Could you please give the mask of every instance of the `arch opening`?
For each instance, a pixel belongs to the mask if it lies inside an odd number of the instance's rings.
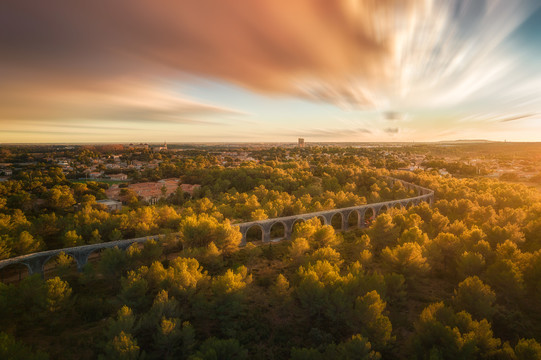
[[[374,220],[376,215],[374,209],[372,208],[367,208],[369,209],[365,210],[363,218],[364,218],[364,224],[362,224],[366,227],[369,227],[372,223]]]
[[[278,221],[271,226],[270,233],[270,239],[273,240],[280,240],[285,238],[286,237],[285,224],[280,221]]]
[[[77,273],[77,264],[75,260],[72,255],[61,252],[59,254],[52,256],[44,263],[43,268],[44,279],[48,279],[57,276],[63,277]]]
[[[360,216],[358,211],[357,210],[353,210],[349,213],[347,221],[348,227],[358,227],[360,224]]]
[[[326,225],[326,221],[324,217],[320,215],[321,216],[317,216],[317,217],[319,220],[321,224],[322,225]]]
[[[298,219],[296,220],[295,220],[292,226],[292,230],[294,233],[296,229],[298,225],[299,225],[305,222],[305,220],[303,219]]]
[[[398,202],[389,206],[389,210],[388,210],[391,215],[397,214],[402,212],[404,208],[400,202]]]
[[[105,251],[109,249],[110,248],[100,248],[93,250],[88,256],[87,260],[87,264],[91,264],[93,268],[97,270],[99,267],[100,260],[101,260]]]
[[[246,242],[250,242],[263,241],[263,230],[261,226],[257,224],[254,224],[247,230],[246,235]]]
[[[334,229],[339,230],[343,229],[342,228],[343,215],[340,213],[336,213],[332,216],[331,221],[331,225]]]
[[[7,266],[1,269],[0,270],[0,281],[7,284],[17,283],[23,279],[29,276],[30,272],[28,266],[22,263],[16,263]]]

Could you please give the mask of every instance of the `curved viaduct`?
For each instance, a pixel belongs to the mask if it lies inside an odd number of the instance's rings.
[[[424,202],[434,205],[434,191],[405,181],[388,177],[391,181],[400,182],[407,190],[417,190],[417,196],[409,198],[342,208],[276,218],[233,224],[238,227],[242,235],[241,246],[246,245],[246,238],[249,230],[256,227],[261,230],[263,242],[271,242],[271,229],[278,224],[282,224],[284,231],[284,235],[281,239],[290,238],[296,221],[304,221],[316,217],[320,218],[324,224],[331,224],[333,217],[337,215],[341,216],[341,225],[340,230],[348,230],[348,220],[352,213],[357,219],[357,224],[362,227],[365,223],[365,215],[370,210],[374,217],[384,211],[398,206],[404,208]],[[124,250],[135,243],[143,243],[151,239],[156,240],[166,235],[157,235],[82,246],[51,250],[24,255],[0,261],[0,269],[15,264],[22,264],[27,267],[30,275],[37,273],[43,275],[44,266],[49,260],[62,252],[74,259],[77,265],[77,269],[81,271],[88,261],[89,256],[93,253],[104,249],[117,247]]]

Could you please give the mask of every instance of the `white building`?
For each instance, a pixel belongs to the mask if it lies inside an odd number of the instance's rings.
[[[119,201],[114,200],[110,199],[105,199],[107,200],[99,200],[95,202],[106,207],[107,211],[110,211],[121,210],[122,206],[122,203]]]

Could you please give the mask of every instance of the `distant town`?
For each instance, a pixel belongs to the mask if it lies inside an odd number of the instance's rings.
[[[172,145],[140,143],[135,144],[73,145],[11,145],[0,147],[0,181],[6,181],[22,171],[54,166],[60,168],[65,177],[72,181],[96,181],[111,185],[106,192],[107,200],[120,201],[120,189],[127,187],[149,204],[153,204],[161,197],[171,195],[178,186],[191,196],[197,188],[196,184],[184,184],[168,170],[170,164],[195,156],[202,156],[215,165],[227,167],[237,167],[245,163],[273,160],[295,160],[304,158],[301,150],[307,146],[321,149],[323,155],[328,156],[335,152],[328,153],[324,149],[337,144],[313,143],[306,143],[302,137],[297,144],[176,144]],[[541,182],[541,167],[536,156],[532,157],[529,150],[541,146],[534,143],[453,142],[449,143],[416,144],[408,143],[357,144],[353,143],[340,144],[340,148],[364,149],[376,152],[385,157],[387,163],[392,164],[391,168],[411,171],[420,170],[437,171],[440,175],[471,176],[477,175],[510,181],[537,184]]]

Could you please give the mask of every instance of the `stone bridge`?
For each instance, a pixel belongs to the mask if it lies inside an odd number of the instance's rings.
[[[155,235],[152,236],[123,240],[87,245],[51,250],[29,254],[3,260],[0,261],[0,270],[5,267],[15,264],[22,264],[26,266],[30,275],[37,273],[43,275],[44,266],[49,260],[63,252],[74,259],[76,263],[78,271],[81,271],[86,264],[90,255],[103,249],[118,247],[120,249],[125,250],[134,243],[143,243],[151,239],[157,240],[165,235]]]
[[[295,224],[315,217],[319,218],[323,224],[330,225],[334,217],[338,216],[341,223],[340,230],[344,231],[349,228],[349,219],[352,214],[356,220],[356,224],[361,227],[365,226],[367,220],[371,220],[383,212],[392,208],[408,208],[423,201],[428,202],[432,207],[434,200],[434,191],[423,187],[400,180],[392,178],[387,178],[393,181],[401,182],[407,190],[416,190],[418,195],[414,197],[349,207],[302,214],[235,224],[234,225],[238,226],[242,236],[241,246],[246,245],[247,234],[250,229],[259,228],[262,234],[262,242],[271,242],[271,231],[275,225],[283,226],[283,236],[279,239],[290,238]]]
[[[382,212],[396,207],[405,208],[416,205],[423,201],[428,203],[432,206],[434,202],[434,191],[405,181],[387,177],[390,181],[401,182],[407,190],[413,190],[417,191],[417,196],[408,198],[368,204],[337,209],[302,214],[235,224],[232,226],[237,226],[242,235],[241,247],[245,245],[248,231],[253,228],[259,228],[262,234],[262,242],[271,242],[271,231],[275,225],[283,226],[283,236],[279,239],[290,238],[296,223],[316,217],[321,219],[324,224],[331,224],[334,217],[339,215],[341,223],[340,230],[348,230],[348,220],[352,214],[360,227],[364,227],[367,220],[374,218]],[[165,236],[160,234],[152,236],[88,245],[46,251],[24,255],[0,261],[0,269],[15,264],[23,264],[28,268],[29,274],[39,273],[43,275],[44,266],[49,260],[62,252],[71,256],[75,261],[80,272],[86,264],[90,255],[103,249],[118,247],[124,250],[135,243],[143,243],[151,239],[157,240]]]

